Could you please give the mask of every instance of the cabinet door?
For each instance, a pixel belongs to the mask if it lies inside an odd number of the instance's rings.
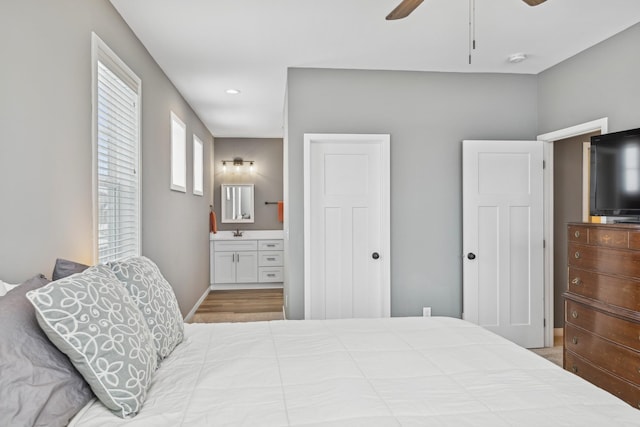
[[[236,252],[215,252],[214,257],[215,268],[214,274],[215,282],[216,284],[227,283],[236,283],[236,264],[234,261],[236,257]]]
[[[258,261],[257,252],[236,252],[236,283],[253,283],[258,281]]]

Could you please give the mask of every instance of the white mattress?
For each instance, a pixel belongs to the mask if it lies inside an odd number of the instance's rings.
[[[71,426],[314,426],[492,426],[640,426],[640,412],[615,397],[544,359],[481,328],[458,319],[433,317],[357,320],[303,321],[283,321],[227,324],[185,325],[186,338],[157,371],[143,409],[134,419],[120,420],[95,400],[72,420]]]

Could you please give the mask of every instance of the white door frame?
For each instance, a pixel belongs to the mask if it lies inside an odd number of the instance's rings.
[[[553,142],[560,140],[600,130],[601,134],[608,133],[608,117],[603,118],[580,124],[537,136],[537,140],[544,141],[544,157],[546,165],[544,172],[544,237],[546,244],[545,258],[544,287],[545,294],[544,311],[546,322],[544,336],[545,347],[553,347],[554,339],[554,295],[553,276],[554,266],[553,262],[554,246],[553,200],[554,196],[553,189]],[[588,219],[589,206],[584,202],[588,199],[588,165],[583,164],[583,219],[586,211]]]
[[[311,160],[311,143],[336,142],[373,142],[381,144],[382,149],[381,156],[382,190],[381,199],[381,221],[382,227],[380,252],[384,254],[381,273],[382,279],[384,316],[390,317],[390,255],[391,251],[390,240],[390,134],[304,134],[304,158],[303,162],[304,176],[304,302],[304,315],[307,319],[311,311],[311,301],[310,297],[311,275],[310,269],[311,261],[311,244],[310,237],[311,233],[310,216],[311,196],[310,192],[311,184],[310,168]]]

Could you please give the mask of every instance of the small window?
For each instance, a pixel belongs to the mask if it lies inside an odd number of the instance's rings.
[[[179,119],[175,113],[171,112],[171,183],[170,188],[175,191],[186,192],[186,127],[183,121]]]
[[[194,195],[203,196],[203,165],[204,167],[203,158],[204,157],[203,142],[195,135],[193,135],[193,191]]]
[[[140,117],[141,81],[94,32],[92,38],[93,78],[94,177],[94,214],[96,249],[96,262],[103,263],[132,256],[140,255]]]

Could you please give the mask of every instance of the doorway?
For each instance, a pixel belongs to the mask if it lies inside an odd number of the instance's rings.
[[[556,228],[554,219],[555,213],[554,198],[554,144],[566,139],[576,137],[583,139],[588,139],[587,135],[598,133],[608,133],[608,118],[603,118],[538,136],[537,140],[544,141],[544,155],[546,166],[544,171],[545,215],[545,241],[546,245],[545,258],[545,296],[544,300],[545,308],[545,347],[553,347],[554,343],[555,310],[556,300],[556,287],[554,277],[556,251],[564,253],[566,246],[556,248],[555,240]],[[588,220],[588,163],[583,160],[581,169],[582,175],[582,220]],[[566,224],[559,224],[558,233],[566,234]],[[558,284],[558,292],[561,296],[560,288],[565,284]],[[559,266],[560,270],[564,266]]]

